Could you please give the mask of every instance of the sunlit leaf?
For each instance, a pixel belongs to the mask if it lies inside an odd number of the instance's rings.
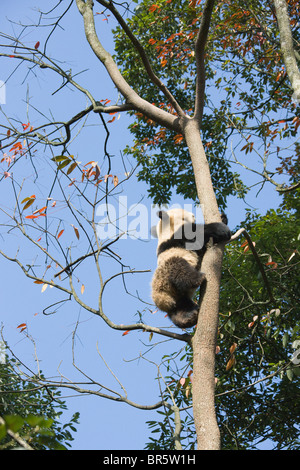
[[[57,236],[57,239],[59,239],[63,233],[64,231],[64,229],[62,229]]]
[[[24,199],[21,203],[23,204],[25,201],[26,203],[23,208],[23,210],[24,210],[31,206],[35,200],[37,196],[33,195],[32,196]]]

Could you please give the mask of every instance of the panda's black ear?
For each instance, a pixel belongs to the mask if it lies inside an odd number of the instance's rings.
[[[165,212],[166,211],[160,210],[157,212],[157,216],[161,219],[162,219],[163,215]]]
[[[223,224],[228,225],[228,219],[226,215],[227,214],[221,213],[221,217],[222,223],[225,223]]]

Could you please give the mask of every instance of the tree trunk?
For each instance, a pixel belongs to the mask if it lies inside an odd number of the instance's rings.
[[[215,407],[215,357],[219,310],[219,295],[224,245],[215,245],[208,248],[202,263],[202,270],[206,275],[206,284],[202,288],[200,309],[197,328],[193,340],[194,365],[193,386],[193,403],[194,417],[197,436],[198,450],[220,450],[220,434],[216,418]],[[190,153],[194,171],[197,190],[206,223],[220,221],[220,216],[215,195],[213,188],[208,164],[202,143],[197,121],[189,119],[185,124],[185,137]]]
[[[296,52],[294,48],[292,33],[291,28],[290,20],[288,12],[287,4],[285,0],[274,0],[275,7],[280,36],[281,49],[283,56],[285,67],[294,92],[294,96],[296,100],[300,103],[300,70],[299,70],[296,58]],[[298,57],[299,60],[299,54]]]
[[[171,101],[177,111],[177,116],[169,113],[155,106],[141,98],[131,87],[122,75],[112,57],[103,47],[97,35],[94,21],[93,0],[76,0],[78,8],[83,17],[86,37],[93,51],[106,68],[114,84],[125,99],[127,105],[163,126],[183,133],[190,153],[198,196],[206,223],[221,221],[216,199],[211,179],[209,167],[200,136],[200,127],[204,101],[205,74],[204,51],[213,8],[214,0],[206,0],[195,48],[197,64],[197,93],[195,118],[191,118],[185,115],[172,96]],[[197,330],[193,339],[194,359],[194,377],[193,392],[195,424],[198,438],[198,449],[220,449],[220,436],[217,424],[214,403],[215,380],[214,371],[217,327],[218,323],[220,282],[223,250],[222,246],[214,246],[208,249],[203,260],[203,269],[207,277],[205,292],[202,298]],[[145,66],[150,80],[157,84],[170,102],[170,93],[154,74],[144,50],[129,28],[123,22],[122,18],[110,3],[101,1],[115,16],[136,48]]]

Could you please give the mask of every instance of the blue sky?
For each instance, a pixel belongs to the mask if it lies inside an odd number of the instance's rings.
[[[151,361],[159,363],[162,356],[184,346],[155,336],[151,344],[157,341],[159,345],[142,358],[140,354],[145,350],[144,343],[148,343],[149,334],[140,332],[132,332],[124,337],[120,331],[112,331],[102,320],[87,312],[74,302],[69,302],[54,315],[45,316],[41,313],[46,306],[62,298],[53,289],[47,288],[42,294],[40,286],[27,279],[15,264],[1,258],[1,301],[0,321],[4,323],[4,336],[16,353],[33,368],[37,366],[32,345],[17,329],[18,324],[25,322],[28,326],[28,332],[35,339],[40,366],[46,376],[57,376],[61,374],[71,380],[85,380],[72,365],[72,333],[79,320],[76,336],[76,364],[99,383],[119,391],[120,387],[107,365],[127,390],[129,399],[142,404],[155,404],[159,399],[159,390],[156,378],[157,370]],[[66,420],[76,411],[80,412],[80,425],[73,444],[73,449],[143,449],[149,435],[146,421],[156,419],[156,412],[141,411],[127,405],[90,396],[69,397],[73,392],[63,391],[68,405]],[[40,69],[37,76],[33,73],[26,77],[26,84],[19,86],[26,74],[25,68],[19,67],[7,82],[5,113],[27,123],[28,112],[33,126],[41,122],[41,117],[33,108],[40,108],[48,117],[52,112],[57,120],[66,120],[85,107],[87,102],[84,96],[73,90],[65,90],[61,93],[52,94],[60,85],[60,80],[53,72]],[[62,67],[74,71],[89,70],[78,77],[79,83],[90,90],[97,99],[117,100],[117,93],[109,81],[107,73],[91,52],[84,36],[81,17],[74,5],[62,23],[64,29],[57,29],[49,42],[48,50],[52,57],[62,61]],[[105,299],[105,312],[117,323],[131,323],[137,320],[134,312],[145,309],[148,305],[138,300],[137,295],[146,302],[151,303],[150,294],[151,272],[128,276],[127,285],[133,297],[123,291],[119,278],[113,281],[107,291]],[[70,147],[80,161],[102,161],[105,133],[96,116],[92,116],[88,125]],[[156,240],[126,240],[119,241],[118,252],[124,262],[138,270],[154,270],[156,265]],[[25,23],[35,22],[37,13],[31,8],[40,2],[33,0],[17,0],[10,2],[5,0],[2,5],[1,30],[13,36],[19,29],[17,25],[8,22],[8,18]],[[131,138],[128,129],[129,119],[124,114],[109,126],[111,134],[107,148],[112,156],[113,174],[124,175],[124,169],[120,154]],[[141,201],[150,209],[151,203],[146,194],[146,186],[133,178],[124,187],[123,195],[128,196],[128,205]],[[80,283],[85,285],[84,300],[93,305],[97,295],[97,283],[90,265],[86,264],[80,271]],[[35,255],[29,246],[24,248],[22,239],[15,236],[3,239],[2,250],[14,256],[19,245],[24,259],[31,262]],[[42,201],[48,177],[46,159],[50,157],[48,152],[40,156],[37,165],[40,178],[35,190]],[[229,225],[234,228],[244,217],[245,203],[230,198],[228,211]],[[0,184],[1,207],[10,206],[12,194],[10,182],[8,178]],[[32,46],[39,40],[42,48],[46,33],[38,29],[32,29],[24,34],[24,41]],[[170,323],[161,313],[151,314],[147,312],[144,317],[145,322],[157,326],[169,327]],[[104,45],[112,52],[112,45],[110,32],[111,20],[108,24],[99,17]],[[271,193],[266,190],[260,195],[259,210],[263,213],[270,205],[270,197],[274,203],[275,192],[272,188]],[[12,71],[11,59],[1,60],[0,80],[6,80]],[[28,174],[25,185],[29,195],[34,183],[34,174]],[[108,277],[114,268],[109,259],[104,266]],[[247,201],[254,206],[259,206],[252,194]],[[183,203],[177,195],[171,203]],[[26,95],[30,97],[30,107],[27,111]],[[64,207],[58,204],[56,217],[60,217],[59,209]],[[107,366],[98,354],[97,347],[106,362]],[[78,254],[82,247],[79,242],[77,246]]]

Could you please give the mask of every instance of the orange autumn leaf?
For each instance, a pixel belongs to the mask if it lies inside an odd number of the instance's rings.
[[[57,238],[58,240],[63,233],[64,231],[64,229],[62,229],[57,236]]]
[[[160,6],[156,4],[153,5],[149,7],[149,12],[153,12],[157,9],[160,9]]]
[[[40,213],[42,216],[42,212],[44,212],[47,208],[47,206],[45,206],[40,209],[38,209],[32,213],[35,214]]]
[[[226,371],[228,371],[234,366],[236,362],[235,357],[233,354],[227,363],[226,367]]]
[[[11,152],[12,151],[17,151],[22,149],[22,145],[21,142],[16,142],[13,146],[9,151]]]
[[[72,224],[71,225],[73,228],[76,236],[79,241],[80,236],[78,228],[76,227]]]

